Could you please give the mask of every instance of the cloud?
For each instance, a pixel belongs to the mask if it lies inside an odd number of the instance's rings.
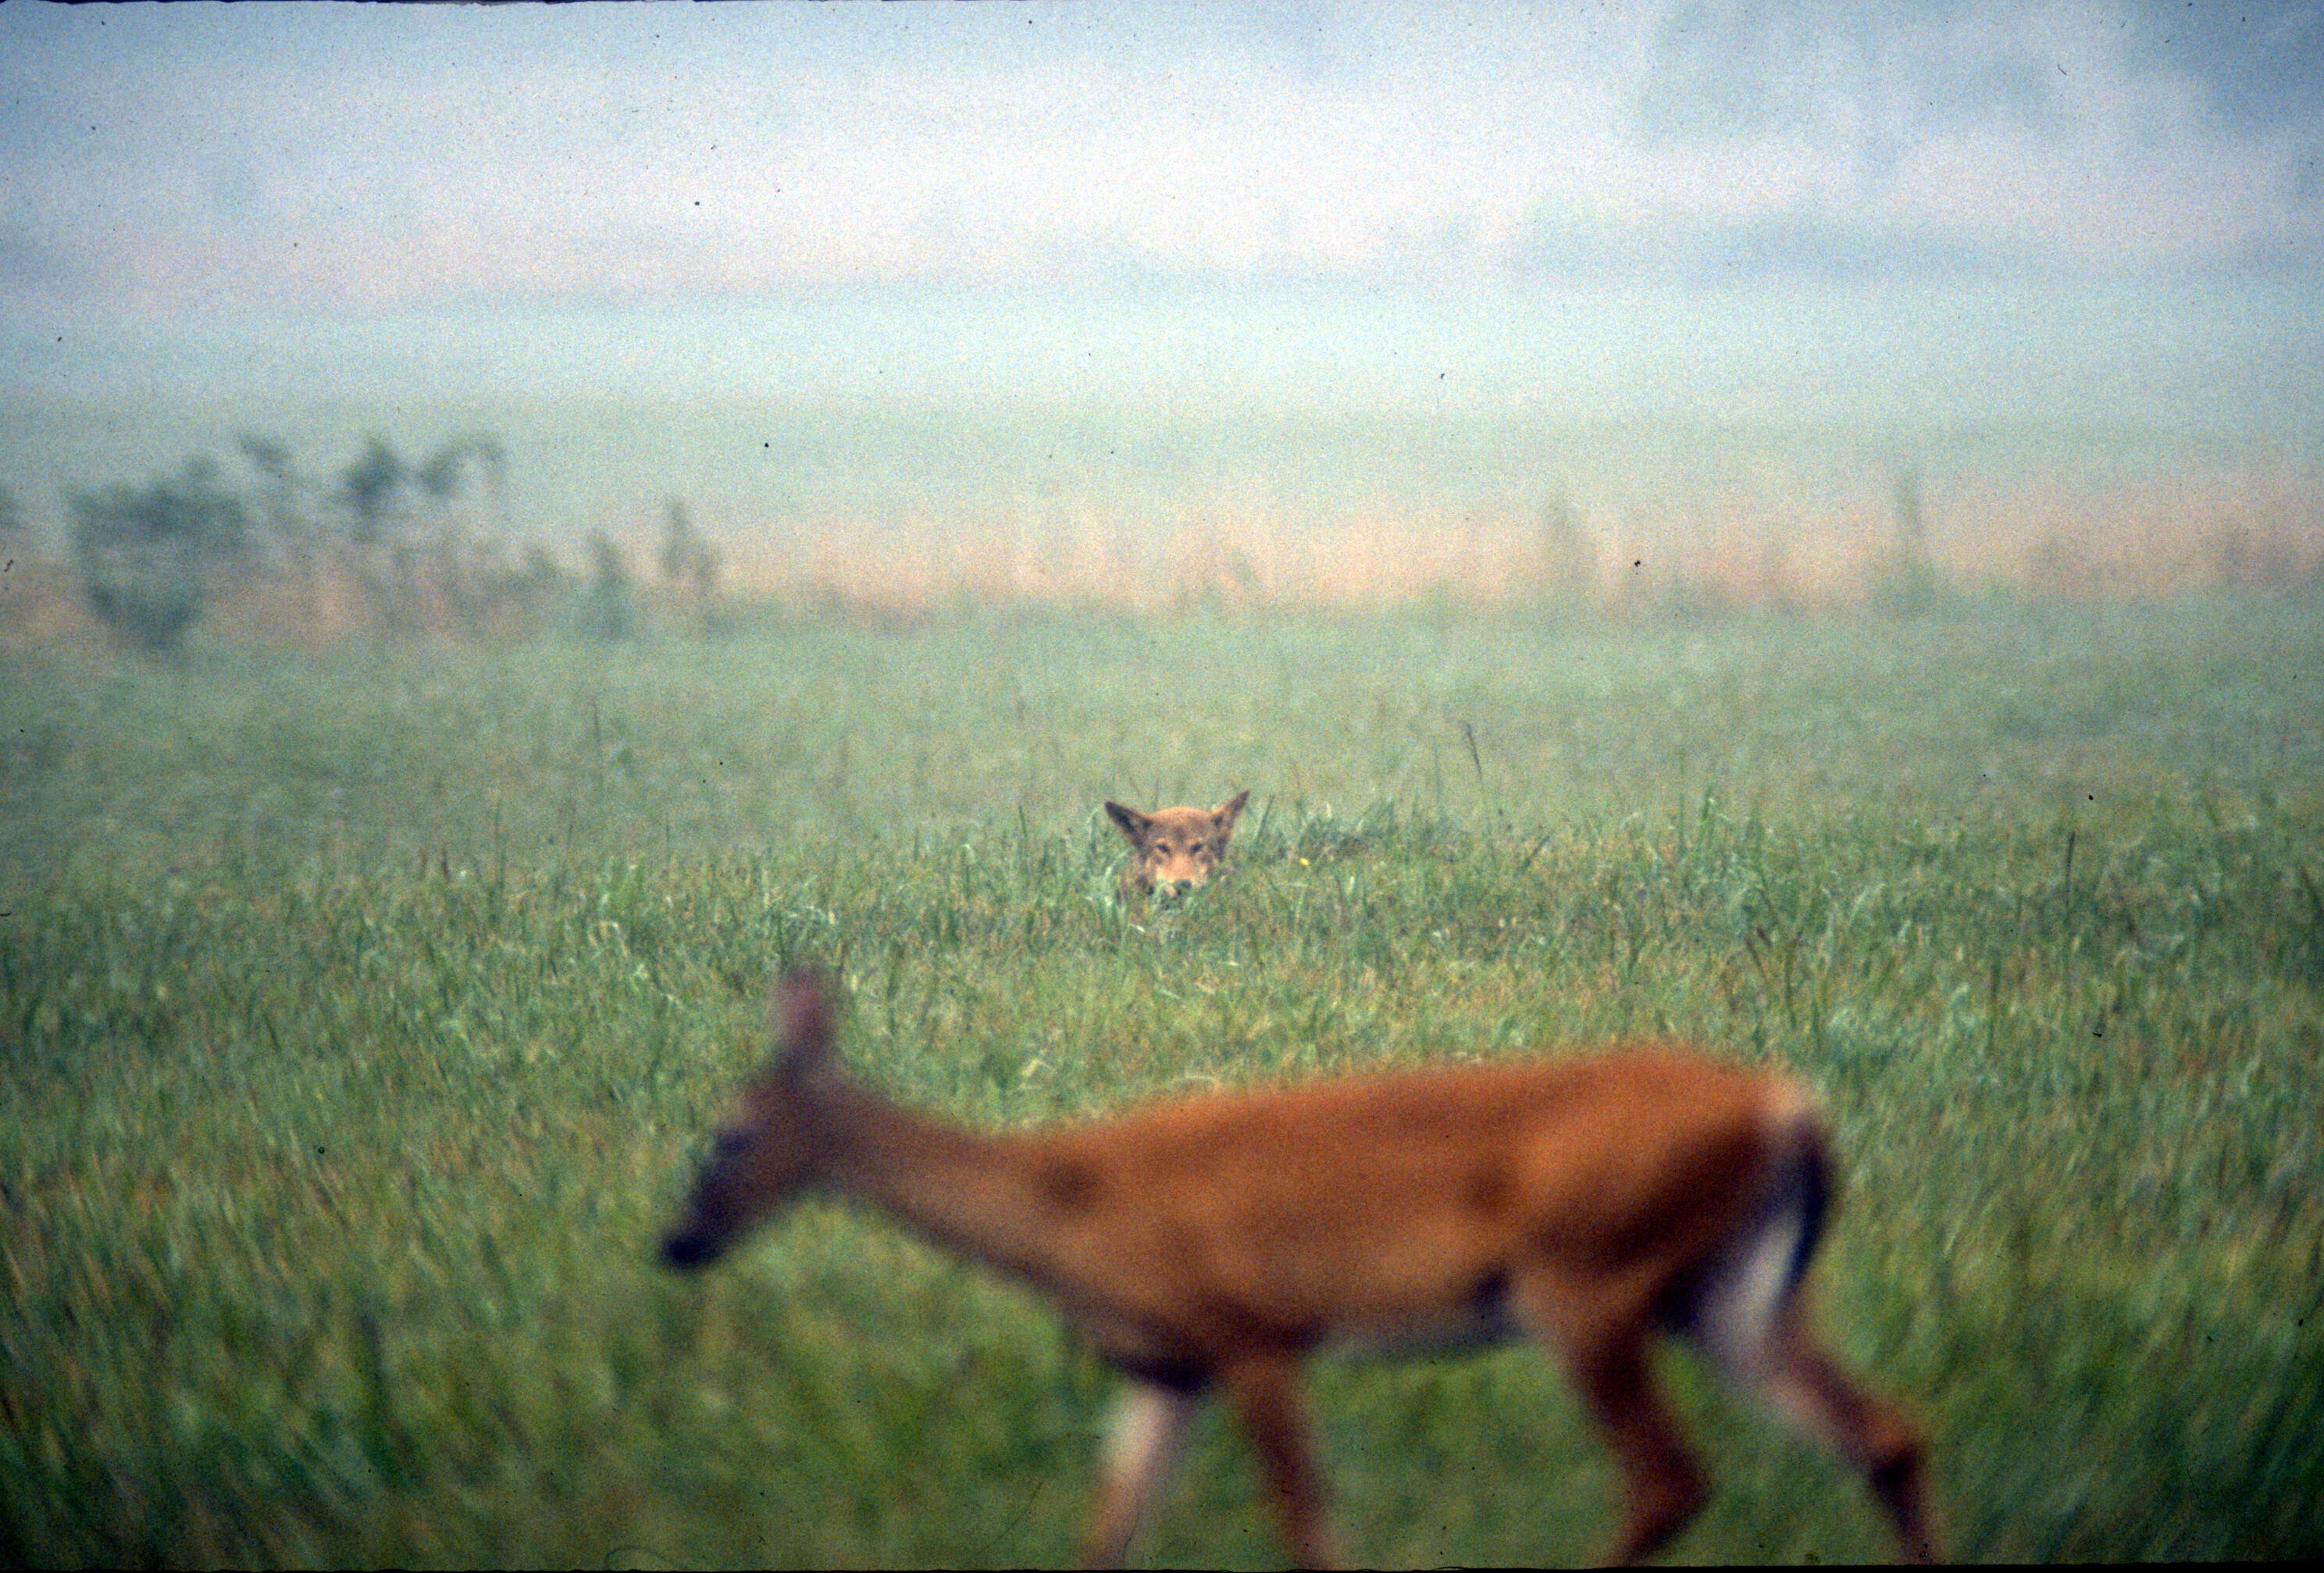
[[[1665,12],[1653,30],[1653,65],[1637,79],[1629,101],[1635,126],[1648,143],[1697,143],[1773,135],[1801,136],[1849,147],[1878,167],[1896,150],[1932,134],[2002,119],[2032,128],[2055,117],[2054,89],[2039,32],[2016,23],[2023,11],[1841,0],[1775,7],[1718,0],[1684,0]]]
[[[1626,282],[1728,288],[1784,282],[1978,282],[2037,276],[2044,271],[2040,262],[1962,229],[1879,226],[1809,215],[1779,214],[1729,220],[1682,217],[1651,227],[1596,227],[1571,222],[1545,211],[1500,251],[1502,265],[1520,279],[1603,285]]]
[[[2146,71],[2185,78],[2200,86],[2206,105],[2226,126],[2241,131],[2292,131],[2311,143],[2324,125],[2324,7],[2312,0],[2228,6],[2186,5],[2183,0],[2128,0],[2121,19],[2128,56]]]
[[[690,301],[899,281],[1014,288],[1132,277],[1533,287],[1628,275],[1668,282],[2099,273],[2138,269],[2298,272],[2319,252],[2315,6],[2201,18],[2139,0],[2098,8],[1812,4],[1779,8],[1686,0],[1657,10],[1036,7],[508,8],[171,8],[93,16],[71,8],[0,8],[0,243],[35,264],[0,270],[0,310],[22,316],[409,309],[512,301]]]

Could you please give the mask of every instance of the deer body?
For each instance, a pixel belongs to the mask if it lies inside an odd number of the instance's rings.
[[[1332,1559],[1296,1396],[1298,1360],[1327,1342],[1391,1350],[1532,1334],[1561,1350],[1629,1478],[1630,1518],[1616,1554],[1642,1557],[1684,1524],[1705,1490],[1673,1420],[1650,1385],[1646,1337],[1655,1329],[1691,1336],[1724,1369],[1865,1467],[1914,1555],[1933,1550],[1921,1501],[1919,1441],[1908,1425],[1861,1395],[1803,1337],[1794,1291],[1822,1221],[1827,1159],[1812,1106],[1790,1083],[1671,1050],[1360,1078],[1164,1102],[1103,1122],[1024,1133],[979,1134],[908,1110],[845,1078],[830,1058],[827,1013],[818,985],[795,981],[783,999],[785,1052],[752,1087],[664,1251],[673,1266],[696,1267],[801,1189],[816,1185],[881,1208],[941,1245],[1022,1277],[1045,1292],[1132,1385],[1118,1418],[1085,1551],[1093,1561],[1118,1561],[1161,1484],[1196,1397],[1217,1387],[1233,1402],[1260,1457],[1288,1542],[1305,1564]]]

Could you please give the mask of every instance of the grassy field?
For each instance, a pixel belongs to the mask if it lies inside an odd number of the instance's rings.
[[[912,625],[773,624],[722,643],[470,650],[354,646],[312,657],[208,647],[177,668],[14,649],[0,668],[0,1562],[604,1565],[1059,1562],[1070,1556],[1109,1379],[1034,1299],[859,1215],[813,1204],[698,1282],[665,1275],[650,1257],[716,1106],[756,1057],[763,990],[786,962],[836,966],[853,999],[842,1041],[860,1071],[905,1097],[990,1125],[1090,1115],[1154,1092],[1672,1032],[1800,1071],[1827,1097],[1850,1179],[1816,1283],[1835,1346],[1926,1420],[1957,1553],[1987,1559],[2304,1557],[2324,1536],[2324,610],[2312,600],[2188,598],[2149,606],[1997,605],[1912,624],[1827,618],[1560,623],[1451,612],[1156,621],[964,612]],[[1614,1476],[1549,1361],[1520,1349],[1397,1365],[1318,1361],[1314,1408],[1345,1547],[1370,1563],[1572,1562],[1600,1546]],[[1831,1561],[1892,1554],[1861,1485],[1670,1356],[1719,1489],[1679,1559]],[[1250,785],[1231,884],[1171,909],[1120,906],[1101,800],[1210,802]],[[1137,1556],[1151,1562],[1278,1563],[1247,1451],[1213,1412]]]

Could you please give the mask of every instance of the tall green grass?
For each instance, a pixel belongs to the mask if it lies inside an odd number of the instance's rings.
[[[812,960],[843,975],[849,1059],[897,1095],[989,1125],[1074,1117],[1218,1084],[1674,1033],[1802,1072],[1829,1100],[1849,1182],[1817,1282],[1837,1346],[1926,1419],[1957,1551],[1986,1558],[2292,1557],[2324,1550],[2324,625],[2313,605],[2262,601],[1986,609],[1950,622],[1540,625],[1510,616],[1139,622],[964,613],[909,627],[798,622],[716,646],[346,651],[311,660],[210,648],[180,671],[0,655],[0,1559],[49,1563],[1027,1563],[1069,1558],[1110,1382],[1035,1299],[859,1216],[810,1205],[699,1282],[661,1274],[650,1254],[719,1103],[759,1055],[763,992],[777,968]],[[1601,1544],[1617,1482],[1550,1360],[1517,1350],[1397,1365],[1318,1362],[1314,1408],[1346,1548],[1375,1563],[1575,1560]],[[1672,1356],[1720,1492],[1674,1554],[1705,1560],[1884,1558],[1892,1549],[1858,1482]],[[1211,801],[1253,785],[1228,883],[1179,906],[1123,906],[1100,800]],[[1137,1554],[1150,1560],[1268,1566],[1281,1558],[1240,1439],[1213,1417]]]

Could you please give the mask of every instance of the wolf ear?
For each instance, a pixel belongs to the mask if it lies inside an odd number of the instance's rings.
[[[775,1051],[774,1069],[787,1078],[796,1078],[810,1074],[828,1063],[832,1054],[831,1006],[827,984],[818,973],[805,969],[787,976],[778,987],[770,1009]]]
[[[1244,789],[1226,802],[1213,810],[1212,817],[1218,828],[1223,832],[1231,832],[1236,821],[1246,804],[1250,795],[1249,789]]]
[[[1134,847],[1141,846],[1149,822],[1148,815],[1108,800],[1104,804],[1105,810],[1118,828]]]

